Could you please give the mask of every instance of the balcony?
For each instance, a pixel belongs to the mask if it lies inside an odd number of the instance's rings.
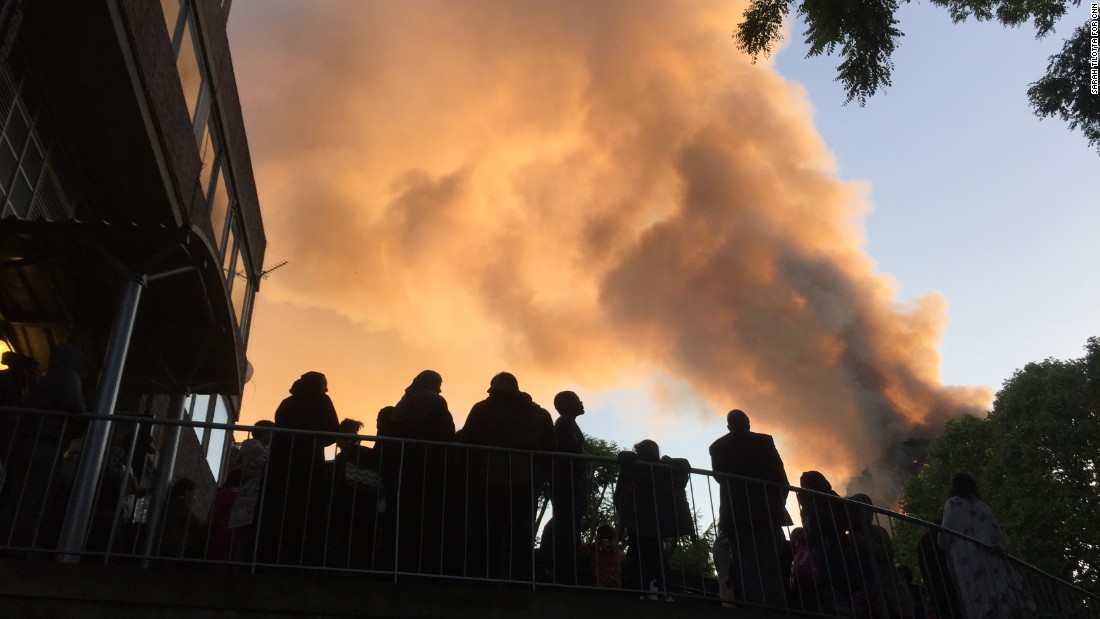
[[[0,579],[0,605],[19,616],[530,616],[793,616],[872,617],[909,616],[919,604],[943,617],[967,617],[946,561],[945,547],[963,548],[1002,572],[1018,609],[1035,617],[1100,617],[1100,599],[974,540],[899,513],[824,493],[690,468],[683,462],[532,452],[361,435],[197,423],[121,415],[100,417],[4,408],[0,448],[7,476],[0,499],[0,565],[8,577]],[[180,479],[180,433],[188,427],[250,432],[269,446],[252,439],[229,465],[220,490]],[[73,485],[78,471],[96,460],[93,445],[76,454],[68,441],[98,423],[110,438],[90,487]],[[772,526],[785,518],[768,507],[769,497],[783,497],[800,523]],[[915,576],[908,582],[899,567],[906,564]]]

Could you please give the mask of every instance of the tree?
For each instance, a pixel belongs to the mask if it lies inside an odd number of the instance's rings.
[[[837,67],[838,79],[845,87],[848,102],[856,100],[861,106],[881,88],[889,87],[894,66],[891,57],[902,34],[895,16],[900,3],[896,0],[799,0],[796,9],[807,25],[805,40],[809,47],[808,56],[839,53],[843,60]],[[1059,116],[1069,123],[1071,129],[1079,129],[1100,153],[1100,98],[1090,85],[1090,31],[1087,23],[1074,31],[1059,54],[1051,56],[1046,75],[1029,86],[1028,95],[1036,115],[1043,117]],[[982,21],[994,19],[1007,26],[1017,26],[1032,21],[1039,39],[1053,32],[1055,23],[1067,13],[1070,6],[1080,6],[1080,0],[932,0],[933,4],[946,8],[956,23],[972,18]],[[755,58],[769,55],[781,37],[780,29],[796,0],[752,0],[734,36],[739,48]]]
[[[902,504],[907,513],[931,522],[944,502],[951,475],[957,471],[968,471],[977,478],[982,495],[997,517],[1013,554],[1047,572],[1100,594],[1100,533],[1095,524],[1096,513],[1100,513],[1100,479],[1097,474],[1100,455],[1100,338],[1089,338],[1085,358],[1063,361],[1051,359],[1028,364],[1004,383],[987,418],[965,417],[947,423],[941,436],[931,444],[925,467],[906,484]],[[901,530],[898,545],[913,546],[914,532]]]

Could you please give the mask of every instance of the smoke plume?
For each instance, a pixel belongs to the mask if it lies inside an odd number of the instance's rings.
[[[941,386],[937,346],[946,318],[945,301],[934,295],[899,305],[894,285],[861,249],[868,187],[838,179],[836,164],[812,125],[812,111],[801,88],[737,53],[730,36],[746,3],[729,0],[517,1],[238,2],[230,19],[230,33],[272,256],[292,263],[262,285],[256,332],[297,339],[295,359],[328,341],[327,362],[349,367],[345,390],[389,390],[375,399],[388,404],[417,371],[432,366],[446,377],[445,392],[478,400],[493,372],[511,368],[526,386],[568,383],[599,391],[660,371],[685,382],[718,411],[744,408],[758,427],[786,438],[788,468],[817,468],[842,480],[889,456],[906,438],[932,434],[946,418],[988,403],[988,391]],[[288,378],[310,368],[256,355],[286,355],[254,334],[251,354],[258,373],[286,365]],[[333,324],[366,334],[369,349],[342,348]],[[325,313],[327,325],[302,326],[298,310]],[[283,378],[262,384],[275,401],[282,396]]]

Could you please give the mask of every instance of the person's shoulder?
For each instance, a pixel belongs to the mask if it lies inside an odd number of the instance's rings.
[[[732,440],[732,434],[725,434],[717,439],[710,445],[709,450],[712,455],[717,451],[720,451],[728,447]]]

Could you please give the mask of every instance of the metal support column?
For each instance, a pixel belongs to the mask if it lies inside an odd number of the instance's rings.
[[[157,477],[145,523],[142,554],[144,558],[143,567],[150,567],[150,558],[156,553],[159,536],[176,464],[181,432],[181,425],[169,425],[164,427],[164,447],[159,453],[157,465]],[[185,408],[188,403],[187,394],[177,394],[172,397],[170,408],[176,415],[175,420],[183,420],[186,416]]]
[[[93,504],[95,491],[108,445],[110,422],[99,418],[91,424],[88,430],[74,484],[74,488],[59,544],[59,560],[65,562],[78,562],[83,548]],[[94,414],[106,416],[114,413],[134,325],[142,292],[146,283],[143,278],[134,277],[125,282],[110,339],[100,380]]]

